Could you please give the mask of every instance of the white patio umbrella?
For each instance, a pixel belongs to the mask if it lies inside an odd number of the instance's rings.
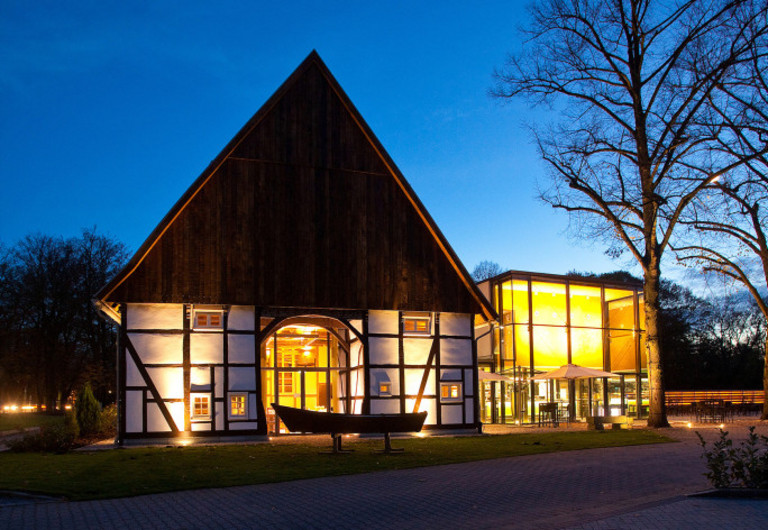
[[[573,364],[566,364],[554,370],[531,377],[529,380],[539,380],[562,379],[566,379],[571,380],[589,378],[616,377],[616,375],[611,373],[600,370],[588,368]]]
[[[515,382],[512,378],[495,373],[488,372],[482,371],[478,371],[478,380],[483,381],[496,381],[511,382]]]
[[[529,380],[554,380],[561,379],[570,380],[594,378],[613,377],[618,377],[610,372],[579,366],[574,364],[566,364],[554,370],[531,377]],[[574,412],[575,406],[573,393],[569,389],[569,421]],[[590,404],[590,415],[591,413],[591,402]]]

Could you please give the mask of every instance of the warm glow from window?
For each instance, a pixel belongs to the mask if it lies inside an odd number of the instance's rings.
[[[206,394],[194,394],[191,396],[192,404],[192,415],[194,419],[210,419],[210,396]]]
[[[554,369],[568,363],[568,358],[567,354],[568,336],[565,327],[533,326],[534,346],[534,365],[537,370],[541,370]]]
[[[571,326],[599,328],[603,326],[602,319],[602,309],[600,288],[587,286],[570,285],[570,300],[571,322]]]
[[[223,313],[220,311],[211,311],[193,310],[192,325],[194,330],[218,330],[223,329]]]
[[[603,332],[599,329],[582,329],[574,328],[571,330],[572,352],[572,363],[587,367],[603,370]]]
[[[538,282],[532,282],[533,300],[534,324],[566,325],[566,308],[565,285],[561,284]]]
[[[244,394],[234,394],[230,396],[230,416],[237,417],[245,417],[247,409],[246,407],[247,399],[246,401],[247,396]]]
[[[390,396],[392,391],[392,386],[390,382],[381,382],[383,383],[379,383],[379,396]]]
[[[462,401],[462,383],[441,383],[441,402],[445,402]]]
[[[426,335],[430,334],[430,316],[405,316],[403,319],[403,327],[404,333],[413,334]]]

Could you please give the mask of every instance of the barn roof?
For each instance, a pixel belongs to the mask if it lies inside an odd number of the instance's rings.
[[[175,204],[118,275],[97,293],[96,302],[108,313],[122,303],[196,303],[344,309],[387,309],[479,313],[490,319],[495,314],[417,196],[316,52],[312,52],[235,136]]]

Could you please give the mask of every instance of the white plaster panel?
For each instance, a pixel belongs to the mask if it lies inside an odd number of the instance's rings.
[[[146,386],[146,383],[140,373],[133,359],[130,355],[126,355],[126,386]]]
[[[144,391],[126,391],[126,432],[141,432],[143,425],[143,397]]]
[[[441,339],[440,346],[440,362],[441,366],[446,365],[472,365],[472,343],[471,339]]]
[[[254,430],[258,428],[258,422],[236,422],[234,423],[230,423],[229,426],[230,430],[245,430],[254,429]]]
[[[254,392],[248,395],[248,408],[247,413],[249,419],[258,419],[258,409],[257,396]]]
[[[183,401],[178,401],[165,404],[168,409],[176,426],[178,430],[183,430],[184,426],[184,405]]]
[[[155,385],[162,399],[183,399],[184,394],[183,381],[183,369],[180,367],[156,367],[147,369],[149,376]]]
[[[462,411],[463,407],[461,403],[456,405],[441,405],[441,424],[446,425],[455,424],[459,424],[463,423],[462,415]]]
[[[383,383],[387,382],[391,383],[391,395],[400,395],[399,380],[399,373],[398,369],[372,369],[370,372],[370,381],[371,387],[370,392],[372,397],[379,395],[379,383]]]
[[[465,395],[474,395],[474,377],[473,370],[469,369],[465,369],[464,387],[464,391]]]
[[[474,406],[472,401],[468,399],[465,403],[465,407],[466,423],[470,424],[474,422]]]
[[[435,425],[437,420],[436,407],[436,400],[432,398],[426,398],[422,400],[419,409],[415,412],[427,411],[428,413],[424,423],[426,425]],[[415,398],[406,399],[406,412],[414,412]]]
[[[368,314],[368,330],[369,334],[375,333],[390,334],[398,334],[399,330],[399,312],[395,311],[387,311],[371,310]]]
[[[205,423],[201,423],[193,422],[191,425],[191,430],[194,431],[210,431],[211,429],[211,424],[206,422]]]
[[[462,370],[458,369],[452,369],[448,370],[441,370],[441,376],[440,381],[461,381]]]
[[[405,369],[405,393],[408,395],[417,395],[420,387],[424,371],[423,369]],[[433,395],[435,392],[435,369],[430,369],[429,374],[425,388],[424,393]]]
[[[363,369],[356,369],[358,370],[353,370],[350,376],[351,379],[352,397],[360,396],[364,396],[364,376]]]
[[[127,314],[127,329],[168,329],[179,330],[183,329],[184,308],[182,304],[129,304]]]
[[[354,368],[361,365],[363,360],[363,348],[361,343],[358,341],[350,344],[350,367]]]
[[[224,415],[220,409],[220,407],[216,409],[215,418],[215,430],[220,430],[218,431],[224,430]]]
[[[473,323],[471,315],[454,313],[440,313],[440,331],[441,335],[446,335],[470,337]]]
[[[399,342],[397,338],[389,338],[369,337],[369,360],[371,365],[390,364],[398,365],[399,361]]]
[[[370,405],[371,414],[400,414],[400,401],[396,399],[381,399],[371,398]]]
[[[128,336],[143,363],[156,364],[181,364],[183,361],[183,338],[181,334],[153,334],[129,333]]]
[[[355,329],[362,336],[363,332],[362,320],[350,320],[349,323],[351,327]],[[354,332],[350,334],[354,336]]]
[[[254,368],[246,367],[229,367],[229,391],[256,391],[256,386],[255,372]]]
[[[228,359],[229,363],[255,363],[255,337],[252,335],[228,335]]]
[[[199,392],[210,391],[210,368],[204,368],[192,367],[190,370],[190,380],[193,392]],[[206,388],[199,388],[201,387],[208,387]]]
[[[157,403],[148,403],[147,408],[147,428],[148,432],[170,432],[171,428],[162,413]]]
[[[408,338],[403,340],[404,354],[404,363],[407,365],[425,365],[429,357],[429,353],[434,339],[430,338]]]
[[[338,347],[335,349],[337,350],[335,355],[332,349],[331,356],[331,364],[335,363],[340,368],[346,367],[347,363],[347,354],[342,348]]]
[[[215,387],[214,391],[215,393],[215,397],[223,397],[224,393],[223,383],[224,381],[224,367],[215,367],[214,369],[215,383]]]
[[[227,325],[228,329],[235,330],[254,330],[255,320],[254,309],[250,306],[232,306],[229,311]]]
[[[223,363],[223,334],[219,333],[201,333],[190,333],[190,358],[192,364],[206,364]]]

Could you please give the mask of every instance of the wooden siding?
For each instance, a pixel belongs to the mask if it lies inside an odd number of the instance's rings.
[[[455,255],[409,188],[390,161],[319,58],[313,53],[224,151],[210,173],[204,173],[168,215],[127,266],[98,296],[105,302],[209,303],[266,306],[362,309],[391,309],[493,314]]]

